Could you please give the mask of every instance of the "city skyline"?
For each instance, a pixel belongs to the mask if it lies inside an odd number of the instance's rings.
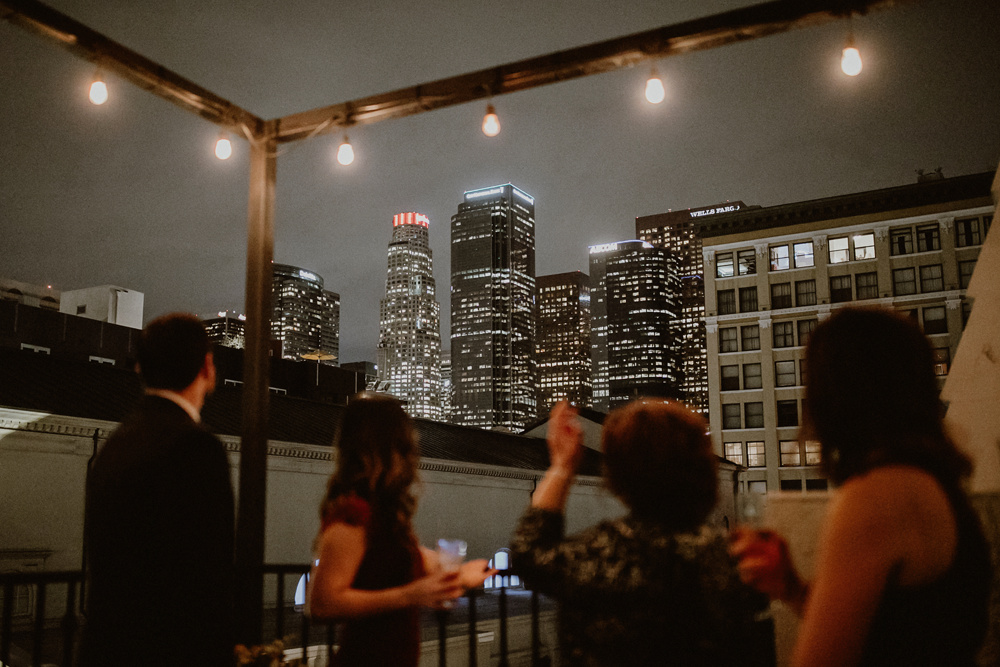
[[[429,216],[438,281],[449,275],[447,221],[461,192],[497,183],[516,182],[544,204],[537,213],[538,274],[587,269],[587,246],[633,238],[634,218],[736,199],[764,206],[911,183],[918,167],[955,176],[995,168],[1000,149],[995,118],[1000,117],[1000,56],[989,45],[1000,19],[986,1],[920,2],[854,19],[853,28],[866,64],[861,76],[850,80],[837,69],[847,21],[657,62],[667,88],[667,101],[655,107],[640,99],[647,69],[640,67],[493,99],[503,128],[494,140],[479,131],[484,105],[474,103],[350,132],[358,160],[347,170],[332,161],[339,134],[293,146],[278,161],[275,261],[314,269],[343,300],[342,360],[375,359],[383,244],[371,230],[394,212],[419,209]],[[111,100],[102,108],[85,101],[93,67],[4,22],[0,27],[0,80],[5,89],[0,147],[0,218],[6,249],[0,275],[65,290],[114,283],[146,294],[146,317],[181,308],[206,315],[227,308],[243,312],[247,146],[236,140],[232,159],[221,163],[211,154],[217,128],[119,80],[110,79]],[[240,16],[198,3],[130,3],[126,6],[82,0],[54,0],[49,4],[196,82],[268,117],[685,20],[748,4],[721,0],[690,4],[637,2],[624,9],[595,2],[538,6],[525,2],[501,3],[500,11],[520,18],[518,37],[481,28],[481,7],[456,3],[387,9],[351,5],[334,10],[312,2],[287,2],[279,11],[263,2],[249,2]]]

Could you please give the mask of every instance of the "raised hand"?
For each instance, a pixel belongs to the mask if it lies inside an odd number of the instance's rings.
[[[474,588],[480,586],[485,579],[496,574],[499,570],[489,568],[488,560],[483,559],[478,559],[463,563],[459,570],[459,582],[464,589]]]
[[[577,410],[563,400],[554,406],[551,412],[547,436],[547,441],[550,458],[550,468],[571,474],[575,474],[583,453],[583,432],[577,417]]]
[[[792,563],[787,543],[780,535],[771,530],[739,528],[732,533],[729,549],[730,553],[738,562],[737,568],[742,580],[773,599],[783,600],[798,611],[804,603],[807,592],[807,586],[800,578]]]

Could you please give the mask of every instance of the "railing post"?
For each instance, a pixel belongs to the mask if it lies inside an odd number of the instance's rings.
[[[276,639],[284,639],[284,604],[285,582],[285,572],[278,572],[277,577],[277,595],[276,618],[276,630],[275,628]]]
[[[13,609],[15,586],[12,579],[4,579],[3,585],[4,595],[3,603],[2,620],[0,624],[0,662],[6,664],[10,664],[10,658],[12,623]]]
[[[63,638],[63,664],[68,666],[73,664],[74,642],[77,627],[76,604],[76,584],[72,578],[67,578],[67,593],[66,612],[63,618],[62,624]]]
[[[499,601],[499,619],[500,641],[500,656],[499,667],[509,667],[507,628],[507,607],[506,584],[502,584],[500,590]]]
[[[468,602],[468,627],[469,649],[469,656],[468,663],[469,667],[477,667],[478,651],[478,640],[477,625],[476,592],[470,589],[467,594]]]
[[[531,590],[531,663],[532,667],[539,667],[541,659],[540,652],[540,618],[539,599],[537,591]]]
[[[447,633],[447,623],[450,613],[446,610],[439,610],[435,612],[438,629],[438,644],[439,656],[438,663],[439,667],[446,667],[447,663],[447,651],[446,647]]]
[[[334,656],[334,652],[333,648],[336,640],[336,623],[328,623],[326,627],[327,633],[327,664],[329,665],[333,663]]]
[[[41,667],[42,663],[42,658],[46,594],[46,584],[43,580],[37,583],[37,595],[35,621],[33,633],[33,640],[32,663],[33,667]]]

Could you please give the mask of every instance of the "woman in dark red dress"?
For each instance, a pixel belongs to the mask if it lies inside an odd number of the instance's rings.
[[[337,463],[321,508],[322,522],[316,550],[318,561],[311,570],[309,609],[313,618],[343,621],[335,665],[387,665],[414,666],[418,664],[420,639],[419,607],[438,608],[462,594],[465,589],[479,585],[490,574],[485,560],[466,562],[457,573],[441,571],[434,552],[419,547],[410,523],[417,503],[411,488],[416,478],[418,453],[412,421],[397,401],[385,395],[363,394],[347,407],[337,440]]]

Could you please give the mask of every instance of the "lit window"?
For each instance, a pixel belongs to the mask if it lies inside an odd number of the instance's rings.
[[[747,467],[765,467],[765,447],[763,441],[747,441]],[[767,484],[762,482],[750,482],[751,487],[756,484]],[[763,492],[767,489],[765,485],[764,489],[758,491],[752,488],[751,491]]]
[[[944,376],[948,374],[950,367],[950,351],[948,347],[942,347],[933,349],[934,366],[933,366],[935,375],[940,376]]]
[[[806,242],[801,242],[793,244],[794,264],[795,268],[802,268],[814,266],[813,244],[810,240]]]
[[[779,440],[780,466],[798,466],[802,465],[799,443],[794,440]]]
[[[742,442],[724,442],[725,453],[725,457],[729,460],[739,465],[743,465],[743,459]]]
[[[829,239],[829,262],[832,264],[847,262],[850,258],[849,253],[849,239],[845,237],[841,238]]]
[[[727,252],[725,253],[716,253],[716,278],[725,278],[732,277],[734,274],[733,252]]]
[[[821,451],[821,443],[817,441],[808,440],[804,442],[805,460],[805,465],[820,465],[822,460]],[[813,490],[826,489],[826,480],[807,480],[807,490]],[[810,488],[810,481],[821,482],[823,483],[817,486],[813,489]]]
[[[875,241],[873,233],[867,233],[853,236],[854,248],[854,260],[867,260],[876,258],[875,249]]]
[[[789,248],[786,244],[779,246],[773,246],[769,249],[770,261],[770,270],[775,271],[786,270],[790,268],[789,255]]]
[[[737,254],[738,272],[739,275],[751,275],[756,273],[756,262],[755,251],[752,249],[739,250]]]

